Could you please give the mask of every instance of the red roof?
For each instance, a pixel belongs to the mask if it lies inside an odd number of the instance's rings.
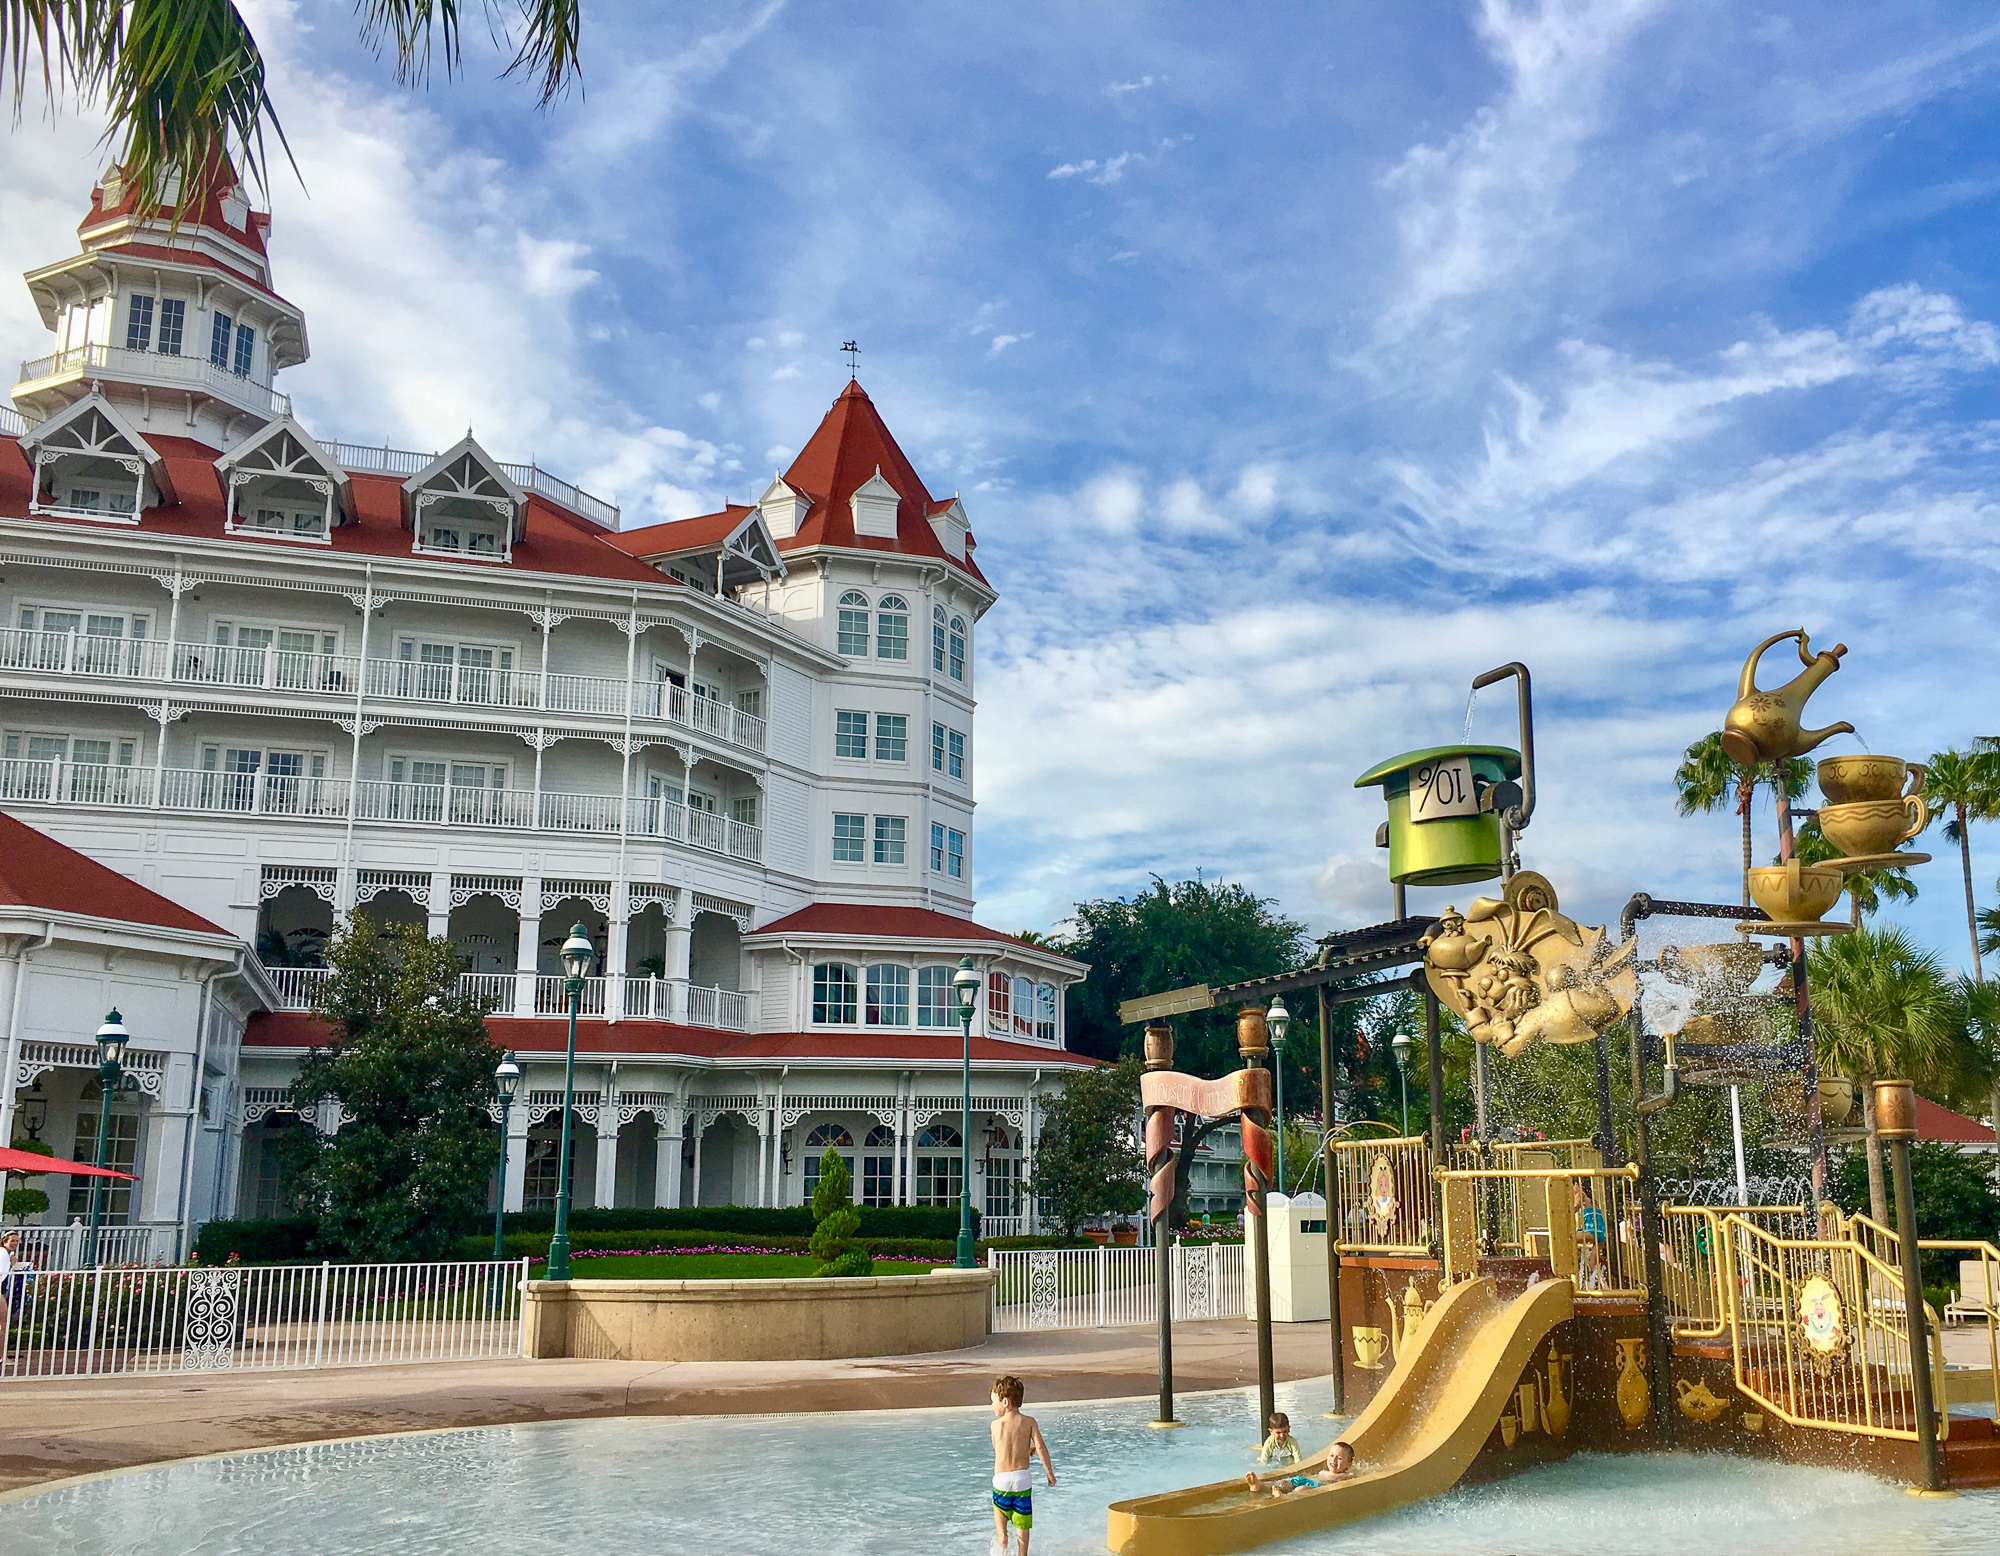
[[[1973,1145],[1989,1149],[1994,1146],[1995,1136],[1994,1130],[1975,1119],[1956,1112],[1917,1094],[1916,1108],[1919,1139],[1961,1145]]]
[[[904,939],[975,940],[1003,943],[1058,956],[1051,948],[1038,946],[963,918],[920,908],[832,902],[814,903],[756,930],[753,938],[789,934],[833,934]]]
[[[656,1054],[664,1058],[703,1058],[723,1063],[772,1061],[808,1063],[816,1059],[904,1062],[915,1060],[957,1061],[961,1056],[962,1036],[943,1033],[828,1032],[743,1034],[643,1020],[620,1021],[582,1020],[576,1029],[579,1054]],[[243,1043],[251,1047],[309,1047],[328,1041],[328,1025],[302,1012],[270,1012],[251,1015]],[[560,1054],[566,1049],[567,1023],[561,1018],[487,1017],[493,1039],[519,1053]],[[973,1036],[972,1053],[974,1060],[1048,1066],[1089,1067],[1095,1062],[1084,1056],[1036,1044]]]
[[[929,522],[930,515],[949,509],[952,499],[933,499],[859,383],[851,380],[782,478],[812,504],[795,535],[774,540],[780,552],[821,545],[919,555],[940,560],[985,583],[984,577],[971,557],[972,539],[968,536],[966,558],[950,557]],[[750,509],[729,504],[720,513],[623,532],[613,543],[637,555],[656,555],[702,541],[686,541],[665,534],[683,525],[701,525],[719,541]],[[899,495],[896,538],[856,535],[850,498],[879,471]]]
[[[602,579],[666,583],[664,576],[606,543],[613,533],[530,493],[525,536],[512,550],[514,568]],[[188,438],[143,432],[148,443],[161,455],[179,504],[147,509],[137,527],[144,533],[237,540],[268,549],[273,556],[305,548],[291,542],[224,535],[227,499],[214,467],[217,451]],[[357,473],[350,477],[355,519],[334,529],[330,549],[337,553],[404,558],[411,555],[412,536],[403,525],[401,481],[391,476]],[[25,517],[31,492],[31,471],[15,439],[0,438],[0,514]],[[107,526],[89,520],[37,515],[49,521],[101,532]],[[495,564],[442,558],[464,567],[491,567]]]
[[[225,930],[13,817],[0,813],[0,904],[62,912],[146,925],[220,935]]]
[[[755,510],[752,506],[731,504],[717,513],[609,533],[604,537],[608,544],[635,557],[656,557],[706,546],[718,546]]]
[[[219,154],[215,160],[216,176],[200,180],[197,197],[181,222],[182,228],[195,224],[226,233],[261,255],[265,253],[270,220],[268,213],[249,210],[243,227],[233,227],[223,218],[223,200],[240,182],[232,161]],[[127,184],[118,200],[106,206],[101,183],[91,191],[91,209],[79,225],[79,233],[101,225],[110,218],[133,214],[137,205],[136,191]],[[174,204],[162,204],[158,219],[172,222],[178,209]]]

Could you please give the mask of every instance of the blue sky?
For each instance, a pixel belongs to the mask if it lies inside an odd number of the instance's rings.
[[[1536,671],[1544,796],[1524,851],[1579,911],[1602,918],[1628,894],[1733,896],[1735,818],[1676,819],[1668,780],[1681,748],[1718,723],[1749,645],[1792,625],[1852,650],[1812,713],[1854,722],[1870,748],[1912,757],[2000,729],[1994,678],[2000,280],[1992,263],[2000,182],[2000,6],[1503,3],[1386,6],[590,4],[583,93],[539,114],[478,38],[461,82],[407,93],[357,43],[345,5],[255,5],[305,189],[281,169],[272,190],[280,287],[308,310],[314,358],[285,379],[310,424],[347,438],[441,445],[470,424],[505,457],[536,457],[651,520],[751,497],[806,436],[844,379],[839,342],[859,338],[862,378],[934,492],[962,491],[1002,599],[981,631],[978,884],[988,922],[1045,928],[1078,899],[1200,869],[1242,880],[1320,929],[1387,916],[1377,797],[1350,784],[1377,757],[1457,736],[1472,675],[1518,656]],[[31,112],[9,141],[0,265],[18,270],[66,252],[96,154],[91,123]],[[1957,865],[1935,834],[1921,902],[1900,915],[1961,964],[1967,959]],[[36,355],[45,339],[23,295],[0,312],[0,347]],[[1975,834],[1975,886],[1993,902],[2000,828]],[[1510,738],[1506,698],[1489,693],[1475,735]]]

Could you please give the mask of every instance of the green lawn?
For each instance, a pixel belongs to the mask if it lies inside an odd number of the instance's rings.
[[[817,1261],[806,1255],[772,1254],[684,1254],[652,1256],[580,1257],[572,1255],[571,1275],[577,1279],[747,1279],[812,1277],[817,1270]],[[874,1266],[875,1275],[920,1274],[935,1266],[901,1261],[884,1261]],[[541,1278],[542,1270],[538,1265],[530,1270],[530,1278]]]

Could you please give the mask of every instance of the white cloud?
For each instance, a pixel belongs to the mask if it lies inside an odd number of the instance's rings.
[[[1087,159],[1080,162],[1063,164],[1051,170],[1046,176],[1048,180],[1061,180],[1080,177],[1087,183],[1100,186],[1115,185],[1123,180],[1126,167],[1133,162],[1143,162],[1147,160],[1142,153],[1124,152],[1100,163],[1097,159]]]
[[[998,355],[1012,345],[1027,340],[1034,339],[1034,332],[1030,331],[1017,334],[995,334],[990,341],[988,355]]]
[[[1113,96],[1125,95],[1144,90],[1153,86],[1155,81],[1154,75],[1146,74],[1134,80],[1109,84],[1108,90]]]

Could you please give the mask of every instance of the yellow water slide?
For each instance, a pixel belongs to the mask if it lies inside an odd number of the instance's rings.
[[[1119,1556],[1218,1556],[1317,1529],[1347,1524],[1446,1491],[1456,1483],[1498,1424],[1537,1348],[1556,1326],[1572,1317],[1574,1286],[1566,1277],[1537,1284],[1510,1301],[1502,1299],[1492,1279],[1456,1284],[1435,1304],[1370,1405],[1341,1437],[1356,1451],[1353,1475],[1324,1487],[1297,1490],[1281,1498],[1249,1492],[1241,1478],[1116,1503],[1109,1508],[1107,1546]],[[1323,1468],[1324,1452],[1305,1462],[1304,1471]]]

